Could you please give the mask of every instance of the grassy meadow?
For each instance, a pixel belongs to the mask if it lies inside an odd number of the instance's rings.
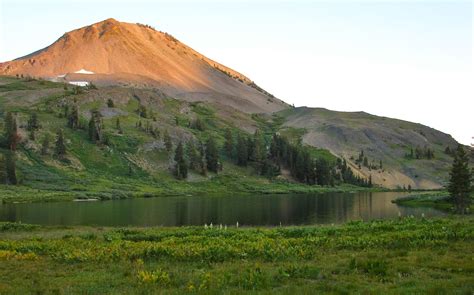
[[[351,222],[343,225],[261,228],[211,227],[153,228],[48,227],[13,223],[0,223],[0,294],[68,294],[72,293],[91,294],[146,294],[150,293],[171,294],[195,293],[204,294],[227,293],[234,294],[245,293],[311,294],[322,292],[345,294],[354,292],[380,294],[422,293],[471,294],[474,289],[474,261],[472,255],[474,236],[474,219],[470,217],[455,217],[439,219],[420,219],[408,217],[389,221]]]

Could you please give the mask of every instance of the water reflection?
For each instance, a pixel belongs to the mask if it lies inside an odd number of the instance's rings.
[[[237,195],[221,197],[214,196],[170,197],[99,202],[73,202],[0,205],[0,221],[17,221],[36,224],[57,225],[148,226],[162,225],[167,226],[202,225],[208,223],[234,225],[237,221],[242,225],[286,225],[340,223],[352,220],[364,220],[394,218],[398,217],[399,211],[403,215],[413,215],[420,216],[423,212],[427,217],[444,214],[442,212],[428,208],[407,208],[391,203],[391,200],[404,195],[403,193],[383,192],[375,193],[329,193],[313,195],[269,195],[247,196]]]

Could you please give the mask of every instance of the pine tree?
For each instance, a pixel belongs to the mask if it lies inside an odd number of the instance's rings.
[[[176,149],[175,154],[174,161],[175,159],[175,175],[177,179],[183,179],[187,178],[188,170],[188,166],[184,157],[184,151],[182,142],[180,141]]]
[[[164,136],[163,140],[164,140],[165,147],[168,152],[171,152],[173,146],[171,138],[168,132],[168,130],[165,130]]]
[[[199,167],[201,175],[206,176],[207,174],[207,167],[206,158],[205,147],[203,143],[199,143],[198,149],[199,153]]]
[[[225,134],[225,142],[224,146],[226,153],[227,157],[231,159],[233,158],[233,151],[234,147],[233,136],[232,132],[230,128],[227,128]]]
[[[454,154],[454,158],[450,174],[450,178],[449,182],[448,189],[450,196],[456,207],[457,213],[464,213],[465,209],[469,207],[470,203],[470,193],[472,190],[471,184],[471,180],[472,176],[469,167],[469,158],[462,145],[458,145],[458,146]]]
[[[246,166],[248,161],[248,142],[245,137],[245,136],[239,133],[237,139],[237,164],[241,166]]]
[[[9,112],[8,112],[5,118],[5,125],[4,136],[6,140],[6,146],[9,150],[14,151],[17,149],[17,146],[20,140],[20,137],[18,133],[17,121],[13,113]]]
[[[32,131],[34,131],[40,129],[40,126],[37,114],[36,112],[33,112],[30,116],[27,123],[27,130]]]
[[[369,177],[367,185],[368,187],[372,187],[372,177],[370,174]]]
[[[89,126],[88,130],[89,138],[93,143],[99,143],[103,142],[103,138],[102,129],[103,129],[101,117],[100,113],[97,111],[92,111],[91,117],[89,121]]]
[[[253,160],[254,160],[256,164],[256,168],[259,173],[261,173],[262,166],[264,161],[266,157],[266,149],[264,139],[259,130],[257,129],[254,134],[253,143],[254,143],[253,154]]]
[[[71,112],[68,117],[68,121],[67,126],[72,129],[78,129],[79,127],[79,113],[78,109],[76,105],[74,105]]]
[[[110,108],[114,108],[114,102],[110,97],[107,101],[107,106]]]
[[[47,133],[43,139],[41,146],[41,154],[43,155],[47,155],[49,153],[50,137]]]
[[[116,129],[117,129],[119,134],[123,134],[123,131],[121,126],[120,119],[118,116],[116,119]]]
[[[193,128],[200,131],[204,131],[206,128],[204,122],[198,117],[193,123]],[[176,120],[178,120],[177,116],[176,119]],[[177,126],[179,122],[177,121],[178,123],[177,122]]]
[[[207,168],[208,170],[213,172],[218,173],[219,167],[219,156],[217,146],[214,139],[211,137],[207,140],[206,145],[206,158]]]
[[[2,154],[4,153],[0,153],[0,185],[2,184],[6,184],[7,182],[7,177],[6,164],[6,160],[4,155]]]
[[[66,155],[66,149],[64,137],[62,129],[58,130],[55,145],[55,153],[54,151],[55,156],[61,159]]]
[[[18,182],[16,172],[16,161],[14,152],[10,151],[9,151],[5,153],[5,157],[6,175],[6,179],[8,184],[16,185]]]
[[[187,145],[186,150],[187,150],[186,154],[189,161],[189,169],[196,171],[200,171],[200,165],[201,161],[200,156],[193,141],[190,141]]]

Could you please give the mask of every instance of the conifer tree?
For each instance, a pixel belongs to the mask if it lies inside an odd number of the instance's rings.
[[[239,133],[237,139],[237,164],[241,166],[246,166],[248,161],[248,141],[247,141],[245,136]]]
[[[117,129],[119,134],[123,134],[123,131],[121,126],[120,119],[118,116],[116,119],[116,129]]]
[[[205,147],[203,143],[199,143],[198,149],[199,153],[199,167],[201,175],[206,176],[207,174],[207,167],[206,158]]]
[[[41,146],[41,154],[43,155],[47,155],[49,152],[50,138],[49,134],[46,134],[42,141]]]
[[[4,153],[0,153],[0,185],[2,184],[6,184],[7,182],[7,177],[6,164],[6,160],[4,155],[2,154]]]
[[[454,155],[453,163],[451,168],[448,189],[450,196],[456,207],[457,213],[464,213],[465,209],[469,207],[471,201],[470,194],[472,190],[471,183],[472,178],[471,171],[469,168],[469,158],[462,145],[458,145]]]
[[[14,152],[8,150],[5,154],[6,177],[6,179],[8,184],[16,185],[18,182],[16,172],[16,161]]]
[[[170,135],[169,136],[168,130],[165,130],[164,136],[163,138],[166,150],[169,152],[171,152],[173,146]]]
[[[192,140],[187,144],[186,148],[187,152],[186,150],[187,157],[189,161],[189,169],[196,171],[199,171],[200,169],[200,165],[201,161],[200,156],[193,141]]]
[[[101,116],[99,112],[95,110],[96,111],[92,111],[91,117],[89,121],[89,126],[88,130],[89,138],[92,142],[97,143],[98,143],[102,142],[103,138],[102,130],[103,128],[102,123]]]
[[[188,166],[184,157],[184,150],[182,142],[180,141],[175,151],[175,158],[174,156],[175,164],[175,175],[177,179],[183,179],[187,178],[188,170]]]
[[[18,133],[17,121],[15,116],[10,112],[8,112],[5,118],[4,136],[6,140],[6,146],[9,150],[14,151],[17,149],[17,146],[20,140],[20,137]]]
[[[54,152],[55,156],[61,159],[66,155],[66,149],[64,137],[63,132],[60,128],[57,133]]]
[[[74,105],[71,112],[67,117],[68,117],[68,121],[67,126],[72,129],[78,129],[79,127],[79,114],[78,107],[75,105]]]
[[[206,143],[206,158],[207,168],[208,170],[213,172],[218,173],[219,167],[219,156],[217,146],[215,141],[213,137],[209,137],[209,138]]]
[[[234,147],[233,136],[232,132],[230,128],[227,128],[225,132],[225,142],[224,146],[227,157],[231,159],[233,158],[233,153]]]
[[[40,129],[40,126],[37,114],[36,112],[33,112],[30,116],[27,123],[27,130],[32,131],[34,131]]]
[[[254,143],[253,154],[253,159],[256,163],[256,166],[259,173],[261,173],[261,168],[264,161],[266,157],[266,150],[265,143],[260,131],[257,129],[254,134],[253,143]]]

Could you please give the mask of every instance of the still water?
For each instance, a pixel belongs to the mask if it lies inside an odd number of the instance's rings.
[[[426,217],[444,215],[441,211],[428,208],[407,208],[391,203],[391,200],[407,195],[406,193],[384,192],[362,193],[340,193],[277,195],[248,195],[169,197],[143,198],[109,201],[40,203],[20,204],[0,204],[0,221],[6,221],[48,225],[87,225],[110,226],[175,226],[212,224],[235,225],[237,221],[242,226],[273,225],[291,225],[314,224],[341,223],[353,220],[365,220],[397,218],[400,212],[403,216],[411,215],[419,216],[423,213]]]

